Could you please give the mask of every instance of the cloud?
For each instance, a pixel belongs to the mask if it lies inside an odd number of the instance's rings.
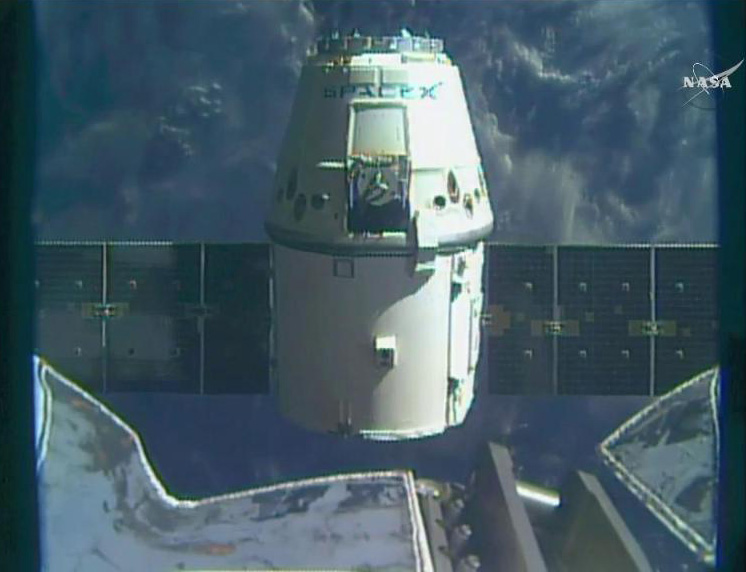
[[[497,212],[497,239],[539,242],[580,242],[705,241],[714,239],[716,224],[715,198],[714,115],[682,107],[675,93],[688,60],[707,53],[708,37],[703,6],[694,3],[680,13],[661,3],[634,4],[600,2],[554,6],[551,21],[548,6],[534,8],[543,35],[536,35],[534,29],[508,23],[496,26],[493,41],[480,38],[458,48],[466,53],[462,61],[474,121],[477,134]],[[688,140],[696,145],[681,145]]]
[[[38,237],[48,239],[71,237],[82,239],[120,238],[190,240],[255,240],[264,238],[262,222],[273,179],[274,164],[285,128],[305,52],[314,34],[314,21],[308,5],[302,2],[177,3],[141,2],[122,10],[109,4],[40,4],[38,24],[42,62],[40,103],[41,121],[35,218]],[[76,222],[76,214],[94,209],[98,220],[108,220],[107,226]]]
[[[237,240],[263,239],[262,220],[269,201],[274,169],[306,50],[317,34],[334,29],[392,35],[403,27],[445,38],[447,50],[461,69],[473,122],[496,212],[495,238],[508,241],[553,242],[709,241],[715,238],[716,218],[715,114],[681,105],[678,87],[694,61],[710,61],[710,31],[705,2],[615,2],[602,0],[542,3],[466,2],[289,2],[177,3],[142,2],[121,11],[108,4],[41,3],[39,25],[44,67],[41,95],[42,123],[36,227],[43,238],[59,238],[57,217],[95,206],[110,223],[104,235],[138,238]],[[187,120],[173,111],[188,105],[195,92],[219,85],[219,95],[207,94],[220,113]],[[85,234],[93,230],[81,221],[78,238],[106,238]]]

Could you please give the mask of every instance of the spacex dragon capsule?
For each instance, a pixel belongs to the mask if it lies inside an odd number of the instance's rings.
[[[266,227],[272,242],[272,297],[271,367],[272,383],[283,415],[306,428],[378,439],[404,439],[436,434],[463,422],[473,399],[475,371],[479,353],[484,241],[492,230],[493,216],[459,72],[443,50],[443,40],[412,36],[374,37],[356,35],[324,37],[317,42],[303,68],[277,168],[276,181]]]

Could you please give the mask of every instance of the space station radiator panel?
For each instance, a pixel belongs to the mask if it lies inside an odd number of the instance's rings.
[[[487,362],[490,393],[506,394],[655,395],[664,393],[680,383],[717,363],[717,247],[708,245],[682,246],[522,246],[491,243],[488,247],[486,328]]]
[[[265,244],[79,243],[40,243],[36,249],[36,337],[35,352],[51,362],[57,369],[96,394],[114,391],[247,394],[268,392],[269,288],[269,247]]]

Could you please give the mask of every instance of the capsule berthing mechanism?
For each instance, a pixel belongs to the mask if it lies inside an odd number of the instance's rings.
[[[382,439],[404,439],[436,434],[463,422],[472,402],[479,350],[484,242],[493,227],[493,215],[458,68],[444,52],[442,40],[404,35],[397,37],[326,37],[318,41],[302,70],[293,109],[278,162],[272,207],[265,224],[272,243],[272,319],[271,354],[272,382],[284,415],[305,428]]]

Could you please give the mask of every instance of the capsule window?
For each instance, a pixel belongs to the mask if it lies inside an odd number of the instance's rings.
[[[297,169],[294,169],[291,174],[288,182],[285,194],[287,200],[291,200],[295,197],[297,189]]]
[[[474,211],[474,204],[472,196],[470,194],[466,194],[464,197],[464,208],[466,209],[467,215],[472,216]]]
[[[483,170],[481,166],[480,166],[478,170],[479,184],[481,191],[485,198],[487,197],[488,193],[487,185]]]
[[[443,195],[439,195],[435,197],[433,202],[435,207],[438,209],[443,209],[446,205],[446,199]]]
[[[328,194],[314,194],[311,199],[311,206],[317,210],[321,210],[329,199],[330,198]]]
[[[447,179],[447,187],[448,195],[452,203],[458,203],[460,198],[460,189],[454,173],[453,171],[449,171]]]
[[[293,207],[293,214],[296,221],[300,221],[303,217],[306,211],[307,207],[307,200],[305,194],[299,194],[296,198]]]

